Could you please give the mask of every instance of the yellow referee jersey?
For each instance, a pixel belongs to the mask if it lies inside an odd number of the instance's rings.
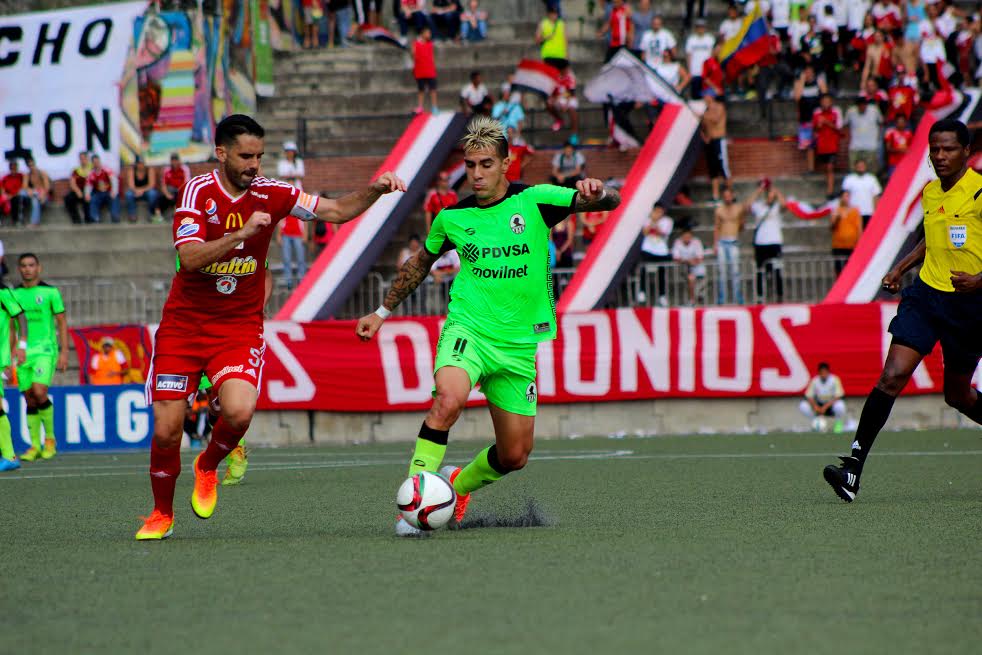
[[[922,195],[926,249],[925,259],[920,271],[920,279],[931,287],[943,291],[954,291],[950,278],[952,270],[975,274],[982,272],[982,175],[969,168],[960,180],[947,192],[942,191],[940,180],[934,180],[927,184]]]

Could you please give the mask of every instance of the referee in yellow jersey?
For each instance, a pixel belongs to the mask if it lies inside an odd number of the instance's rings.
[[[982,402],[970,383],[982,353],[982,176],[968,167],[970,135],[966,125],[954,118],[935,122],[929,133],[929,156],[938,178],[928,183],[922,193],[924,239],[883,278],[882,286],[894,294],[898,291],[904,273],[921,263],[919,278],[903,290],[898,312],[888,328],[893,337],[881,375],[865,402],[850,456],[841,458],[841,465],[824,467],[824,478],[842,499],[851,502],[857,495],[863,466],[875,439],[887,420],[895,400],[921,361],[940,340],[944,359],[944,390],[946,403],[982,425]]]

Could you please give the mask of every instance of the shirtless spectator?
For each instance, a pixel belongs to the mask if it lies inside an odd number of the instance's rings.
[[[176,152],[170,155],[170,165],[163,172],[161,176],[161,197],[158,204],[159,212],[165,211],[174,207],[176,200],[176,194],[181,188],[191,177],[191,173],[189,167],[181,163],[180,157]]]
[[[480,9],[478,0],[469,0],[467,8],[461,15],[461,35],[463,40],[473,42],[484,40],[487,36],[488,24],[488,12],[481,8]]]
[[[26,192],[30,202],[30,226],[38,226],[40,222],[42,209],[49,199],[51,190],[51,180],[46,172],[37,167],[35,160],[28,156],[25,160],[28,169],[25,174]]]
[[[714,91],[706,90],[703,97],[707,106],[700,125],[700,134],[705,145],[704,151],[712,187],[713,200],[718,201],[720,197],[720,179],[725,183],[727,189],[732,189],[726,146],[726,127],[727,115],[725,107],[721,102],[717,101]]]
[[[730,287],[732,299],[738,304],[743,304],[740,274],[740,250],[739,237],[745,223],[748,207],[745,203],[738,203],[731,189],[725,188],[722,195],[723,203],[716,208],[714,216],[714,248],[717,257],[718,275],[717,304],[727,303],[727,291]]]

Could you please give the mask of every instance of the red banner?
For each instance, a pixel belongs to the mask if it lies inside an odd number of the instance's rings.
[[[753,397],[801,394],[821,361],[828,362],[850,395],[866,395],[878,378],[890,339],[886,329],[897,308],[895,302],[858,305],[785,305],[691,309],[625,309],[560,315],[559,339],[541,344],[537,360],[539,403],[560,403],[683,397]],[[423,409],[429,407],[436,344],[443,318],[389,319],[372,342],[363,343],[354,336],[354,322],[297,323],[272,321],[266,323],[267,348],[260,407],[264,409],[302,409],[340,411],[386,411]],[[918,369],[907,389],[909,393],[938,393],[942,387],[942,365],[938,349]],[[474,405],[484,400],[478,389],[471,395]]]
[[[114,347],[120,351],[126,359],[128,371],[124,383],[144,383],[150,365],[151,341],[146,327],[142,325],[99,325],[80,328],[71,328],[70,332],[79,361],[79,384],[89,384],[90,364],[93,354],[100,351],[102,340],[107,337],[112,338]]]

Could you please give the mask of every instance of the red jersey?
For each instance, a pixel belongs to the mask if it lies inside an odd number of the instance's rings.
[[[113,175],[108,169],[103,168],[97,171],[93,169],[89,174],[85,183],[95,191],[102,192],[111,191]]]
[[[71,177],[80,191],[84,193],[85,188],[88,175],[91,170],[91,166],[85,167],[87,168],[77,167],[72,171]]]
[[[284,218],[281,227],[281,232],[283,236],[293,237],[297,237],[301,238],[305,236],[305,232],[303,222],[297,217],[291,215]]]
[[[175,169],[171,166],[166,167],[162,175],[162,179],[164,186],[174,191],[176,191],[186,184],[190,178],[190,170],[187,165],[182,164]]]
[[[889,166],[897,166],[908,150],[913,140],[913,132],[909,129],[901,130],[895,127],[887,129],[884,138],[887,151],[887,162]]]
[[[878,30],[882,30],[889,33],[902,27],[902,13],[900,9],[896,4],[880,2],[873,5],[871,11],[874,21],[874,25]]]
[[[433,41],[416,40],[413,47],[414,55],[414,63],[413,74],[416,79],[433,79],[437,77],[435,62]]]
[[[436,189],[432,189],[428,194],[424,203],[424,210],[434,215],[438,214],[443,208],[450,207],[458,203],[458,197],[455,191],[449,190],[444,194],[440,194]]]
[[[534,152],[533,148],[525,144],[520,145],[509,145],[509,155],[511,162],[505,174],[506,178],[509,182],[515,182],[520,180],[522,175],[522,162],[527,155]]]
[[[219,182],[217,171],[193,178],[182,189],[173,221],[174,246],[178,247],[187,243],[213,241],[241,228],[255,211],[268,212],[272,218],[270,226],[231,250],[219,260],[199,270],[189,270],[182,266],[175,276],[163,309],[162,326],[170,322],[169,329],[173,330],[175,322],[184,334],[206,333],[230,339],[239,334],[261,332],[263,316],[264,272],[270,241],[277,223],[292,214],[316,213],[318,198],[302,192],[289,184],[256,176],[247,191],[233,199]]]
[[[22,190],[24,183],[23,177],[21,173],[9,173],[0,180],[0,189],[2,189],[3,193],[9,196],[13,196],[18,194]]]
[[[833,106],[826,110],[819,108],[815,109],[812,120],[815,137],[816,153],[821,155],[834,154],[838,152],[841,133],[843,122],[842,115],[838,108]]]
[[[627,5],[612,9],[610,17],[610,47],[616,47],[628,45],[628,30],[631,23]]]
[[[893,123],[897,116],[902,115],[909,121],[918,100],[918,94],[916,89],[906,85],[897,85],[890,87],[888,93],[889,102],[886,120]]]
[[[709,57],[703,64],[702,74],[703,86],[713,90],[719,96],[723,94],[724,74],[720,62],[714,57]]]

